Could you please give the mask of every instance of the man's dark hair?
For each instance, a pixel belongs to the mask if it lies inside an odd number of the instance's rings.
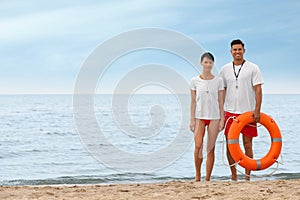
[[[231,42],[231,48],[233,45],[240,44],[241,44],[244,49],[244,44],[240,39],[236,39]]]
[[[206,57],[214,62],[214,57],[210,52],[206,52],[202,54],[201,59],[201,63],[205,57]]]

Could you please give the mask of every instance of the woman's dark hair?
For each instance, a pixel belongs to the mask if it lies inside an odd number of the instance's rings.
[[[202,54],[201,59],[201,63],[205,57],[213,61],[214,63],[214,57],[210,52],[206,52]]]
[[[240,44],[241,44],[244,49],[244,44],[240,39],[236,39],[231,42],[231,48],[233,45]]]

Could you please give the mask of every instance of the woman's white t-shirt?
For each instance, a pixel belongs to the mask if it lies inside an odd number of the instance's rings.
[[[216,76],[214,76],[214,78],[210,80],[203,80],[198,76],[192,78],[190,86],[190,89],[196,91],[196,101],[195,118],[200,119],[207,119],[209,120],[220,119],[220,114],[218,98],[218,91],[220,90],[224,90],[223,82],[221,78]]]

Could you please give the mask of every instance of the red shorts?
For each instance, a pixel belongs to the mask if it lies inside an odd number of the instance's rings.
[[[254,122],[249,124],[254,125],[252,126],[250,126],[246,125],[241,131],[242,134],[248,137],[254,137],[258,136],[257,128],[256,127],[252,127],[257,125],[255,124],[257,123],[255,123]],[[226,125],[224,134],[227,135],[228,135],[229,130],[233,120],[232,118],[230,119],[229,120],[227,119],[233,116],[237,117],[238,116],[241,114],[235,114],[227,112],[225,112],[225,123],[227,122],[227,127]],[[228,122],[226,121],[228,120]]]
[[[205,119],[201,119],[201,121],[205,124],[203,125],[208,126],[210,124],[210,120]]]

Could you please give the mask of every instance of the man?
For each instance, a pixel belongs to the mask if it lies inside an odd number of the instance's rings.
[[[237,116],[245,112],[249,111],[253,111],[253,119],[254,123],[246,126],[242,129],[241,133],[243,134],[243,142],[245,153],[248,157],[253,158],[252,141],[253,137],[257,136],[256,122],[259,122],[260,118],[260,112],[262,100],[262,87],[263,81],[261,73],[259,67],[255,64],[245,60],[244,55],[245,51],[244,44],[241,40],[238,39],[231,42],[231,53],[234,61],[223,66],[220,72],[220,76],[222,77],[224,83],[225,91],[225,123],[231,116]],[[231,179],[233,180],[237,180],[237,174],[235,166],[232,166],[235,162],[232,157],[230,153],[227,144],[227,157],[228,161],[231,166],[230,169],[232,174]],[[232,122],[232,117],[230,121],[229,119],[225,128],[225,132],[226,140],[230,126]],[[250,170],[246,170],[246,175],[245,179],[250,181]]]

